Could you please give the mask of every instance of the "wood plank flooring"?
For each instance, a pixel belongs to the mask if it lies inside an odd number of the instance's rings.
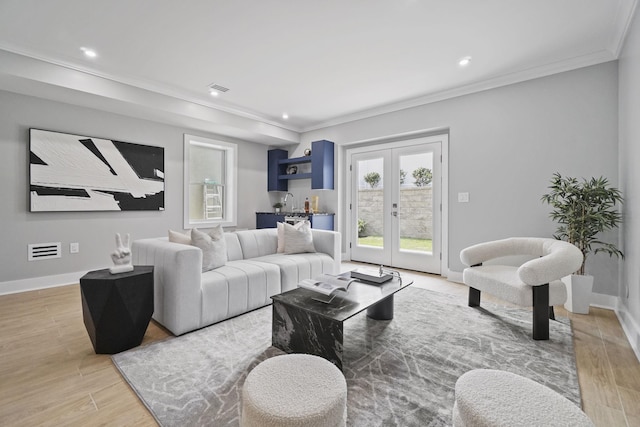
[[[126,426],[155,426],[155,420],[122,378],[108,355],[95,355],[83,323],[80,293],[78,284],[50,289],[0,296],[0,426],[87,426],[103,425]],[[614,313],[608,310],[592,308],[589,315],[577,315],[569,313],[574,331],[574,343],[584,410],[597,426],[640,426],[640,365],[625,337]],[[460,296],[466,301],[467,288],[432,275],[407,272],[414,280],[416,286]],[[143,344],[171,337],[171,334],[152,321],[144,337]],[[557,315],[566,316],[566,311],[560,307],[556,309]],[[353,264],[343,263],[343,271],[349,269]]]

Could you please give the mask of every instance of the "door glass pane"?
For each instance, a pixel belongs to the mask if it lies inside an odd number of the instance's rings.
[[[357,207],[358,245],[363,246],[384,247],[383,236],[384,219],[383,212],[383,158],[376,158],[374,159],[361,160],[357,162]]]
[[[433,154],[428,152],[399,156],[400,174],[400,184],[398,213],[399,223],[399,249],[406,251],[415,251],[432,253],[433,221],[433,190],[432,186]]]

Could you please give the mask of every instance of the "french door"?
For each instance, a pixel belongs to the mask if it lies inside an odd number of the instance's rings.
[[[375,147],[350,150],[351,194],[350,210],[351,260],[441,274],[441,142],[433,142],[434,138],[419,138]]]

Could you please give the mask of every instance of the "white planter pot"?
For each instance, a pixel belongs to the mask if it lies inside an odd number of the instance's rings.
[[[571,275],[563,278],[562,279],[566,286],[567,290],[567,300],[564,306],[569,312],[580,314],[589,314],[589,309],[594,279],[593,276],[587,275]]]

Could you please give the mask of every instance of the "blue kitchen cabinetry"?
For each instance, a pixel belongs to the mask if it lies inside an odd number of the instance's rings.
[[[273,228],[277,227],[277,222],[285,222],[285,214],[280,213],[256,212],[256,228],[260,229],[263,228]],[[303,215],[308,217],[312,228],[326,230],[334,230],[334,214],[319,213],[321,214],[313,214]],[[296,214],[297,218],[301,218],[300,214]]]
[[[288,182],[292,179],[311,179],[311,189],[334,189],[334,142],[325,140],[311,142],[311,154],[307,156],[292,158],[288,158],[288,151],[280,149],[273,149],[268,151],[268,191],[288,191]],[[287,169],[293,166],[303,165],[301,164],[311,164],[311,172],[287,174]]]

